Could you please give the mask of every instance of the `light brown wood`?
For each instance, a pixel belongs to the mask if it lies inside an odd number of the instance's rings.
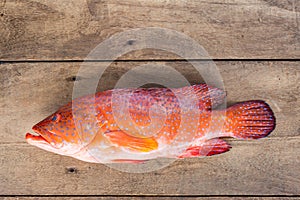
[[[206,49],[212,58],[264,58],[278,58],[283,59],[300,58],[300,2],[296,0],[287,1],[251,0],[230,0],[225,2],[221,0],[203,1],[144,1],[127,0],[123,1],[114,0],[92,1],[52,1],[48,0],[36,1],[24,1],[2,0],[0,4],[0,60],[64,60],[85,59],[87,55],[95,46],[116,33],[135,28],[150,27],[158,27],[172,29],[183,33],[192,38]],[[146,50],[123,56],[124,59],[164,59],[177,58],[173,55],[150,50]],[[126,45],[136,45],[134,41]]]
[[[24,134],[30,130],[33,125],[57,110],[61,106],[71,101],[74,83],[71,78],[76,76],[81,63],[17,63],[1,65],[0,70],[1,89],[0,102],[1,113],[5,116],[0,119],[0,127],[1,143],[14,142],[24,142]],[[299,135],[300,113],[300,95],[299,91],[300,73],[300,62],[216,62],[224,82],[225,88],[227,92],[227,100],[230,106],[234,102],[259,99],[267,101],[274,111],[277,119],[277,127],[275,132],[270,136],[275,137],[285,137]],[[130,69],[148,63],[146,62],[119,62],[111,65],[101,79],[99,85],[99,90],[103,90],[112,89],[122,75]],[[193,84],[204,82],[202,78],[188,62],[156,62],[156,64],[168,65],[175,68]],[[136,73],[136,76],[132,78],[132,82],[142,79],[147,76],[148,72]],[[79,81],[86,81],[85,77],[79,77]],[[97,63],[97,65],[103,66],[107,63]]]
[[[229,104],[239,101],[254,99],[262,99],[267,101],[274,111],[277,118],[277,127],[273,133],[265,139],[253,141],[243,141],[229,140],[233,147],[229,152],[221,155],[199,159],[180,160],[165,168],[151,173],[139,174],[129,174],[117,171],[100,164],[85,163],[72,158],[56,155],[36,148],[25,143],[24,134],[29,131],[32,125],[53,112],[71,99],[73,83],[72,77],[76,75],[80,63],[24,63],[4,64],[0,65],[1,94],[0,99],[1,118],[0,123],[0,180],[0,195],[42,195],[46,194],[63,195],[132,195],[158,195],[162,194],[173,195],[295,195],[300,193],[299,163],[300,159],[299,120],[299,89],[300,67],[299,62],[217,62],[228,96]],[[123,73],[132,68],[146,63],[140,62],[117,62],[112,65],[105,74],[99,84],[99,90],[111,89]],[[186,76],[191,83],[198,83],[203,80],[187,62],[157,62],[173,67]],[[78,81],[82,81],[86,77],[79,77]],[[142,77],[148,73],[137,74]]]
[[[300,62],[280,62],[275,60],[268,62],[216,62],[223,80],[227,94],[228,106],[240,101],[255,99],[265,100],[272,108],[276,117],[277,126],[270,136],[261,140],[245,141],[226,139],[234,147],[227,153],[207,158],[178,160],[167,167],[150,173],[132,174],[117,171],[101,164],[92,164],[47,152],[27,144],[24,138],[25,132],[30,132],[33,125],[72,99],[73,83],[81,83],[88,80],[83,74],[75,78],[81,63],[72,61],[86,59],[89,52],[96,46],[115,34],[136,28],[157,27],[175,30],[192,38],[206,49],[212,59],[300,59],[300,0],[226,0],[189,1],[103,0],[72,1],[30,0],[26,1],[0,0],[0,61],[22,61],[18,63],[0,63],[0,199],[9,200],[13,198],[7,196],[20,195],[17,199],[64,199],[69,197],[55,195],[71,195],[70,199],[116,199],[123,195],[122,199],[132,199],[131,195],[138,199],[215,199],[219,200],[232,199],[299,199],[300,187]],[[117,58],[128,62],[114,62],[104,74],[98,85],[98,91],[112,89],[122,75],[135,67],[145,64],[168,65],[179,71],[191,84],[202,83],[206,77],[198,75],[189,62],[178,62],[181,57],[173,53],[160,50],[142,49],[122,55]],[[129,39],[123,43],[115,42],[104,50],[109,53],[139,46],[144,41]],[[186,42],[176,38],[172,45],[179,44],[179,50],[190,53],[186,58],[193,59],[208,59],[208,55],[196,56],[197,51],[185,51],[182,45]],[[129,83],[136,83],[149,77],[149,70],[135,72]],[[161,39],[160,33],[150,38],[152,43],[160,43],[155,39]],[[108,62],[90,62],[91,65],[106,66]],[[78,197],[74,195],[96,195],[93,197]],[[47,62],[67,59],[70,62]],[[157,58],[160,62],[145,62]],[[27,63],[28,59],[41,62]],[[93,59],[103,61],[101,56]],[[162,70],[155,74],[161,76]],[[205,67],[207,62],[201,62]],[[48,198],[44,195],[54,195]]]
[[[254,141],[230,141],[233,147],[230,152],[220,155],[198,159],[178,160],[164,169],[142,174],[131,174],[117,171],[101,164],[89,164],[74,159],[53,154],[25,144],[0,144],[1,171],[0,194],[5,195],[19,194],[24,195],[50,194],[61,195],[129,195],[150,194],[159,195],[163,194],[172,195],[284,195],[299,194],[300,190],[299,158],[299,136],[284,138],[271,138]],[[69,172],[71,168],[75,169],[73,173]]]

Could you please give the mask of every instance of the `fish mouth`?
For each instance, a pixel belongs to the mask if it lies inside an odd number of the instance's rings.
[[[30,133],[26,133],[26,135],[25,137],[27,142],[30,144],[37,146],[50,146],[57,149],[62,147],[60,146],[62,145],[58,145],[56,141],[55,143],[54,135],[56,134],[51,133],[51,132],[40,127],[36,125],[32,128],[35,134]],[[57,136],[56,137],[57,139]]]
[[[45,143],[50,144],[44,137],[37,132],[34,132],[39,135],[32,134],[30,133],[26,133],[26,136],[25,137],[27,141],[33,140],[33,141]]]

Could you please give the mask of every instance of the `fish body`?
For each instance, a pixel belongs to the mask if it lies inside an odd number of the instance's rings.
[[[54,153],[73,157],[87,162],[104,163],[124,162],[128,163],[138,163],[159,157],[180,158],[207,156],[223,153],[229,150],[230,146],[220,137],[230,137],[242,139],[256,139],[264,137],[271,133],[275,126],[275,117],[270,107],[263,101],[256,100],[239,103],[224,110],[213,110],[214,107],[222,103],[225,97],[225,92],[220,89],[211,87],[205,84],[200,84],[186,87],[173,89],[163,88],[114,89],[78,98],[63,106],[57,111],[34,126],[33,129],[37,135],[26,133],[26,139],[28,143]]]

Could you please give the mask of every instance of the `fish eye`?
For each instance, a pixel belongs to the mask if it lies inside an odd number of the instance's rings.
[[[52,118],[51,120],[54,122],[58,122],[60,120],[61,116],[60,114],[55,114]]]

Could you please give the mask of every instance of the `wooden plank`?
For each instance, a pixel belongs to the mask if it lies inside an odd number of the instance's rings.
[[[56,111],[60,107],[72,99],[72,91],[74,84],[72,77],[76,76],[80,63],[17,63],[0,65],[0,73],[1,87],[0,104],[1,112],[5,117],[0,118],[0,133],[1,139],[0,143],[24,142],[24,133],[31,131],[31,127],[45,117]],[[299,86],[300,78],[300,62],[217,62],[218,67],[224,82],[228,97],[227,100],[230,105],[234,102],[256,99],[262,99],[267,101],[274,110],[277,120],[278,125],[276,129],[271,135],[271,137],[285,137],[299,135],[300,114],[299,110],[300,106]],[[116,62],[109,67],[99,83],[99,90],[103,90],[112,89],[116,83],[125,72],[132,68],[148,63],[146,62]],[[199,83],[203,81],[189,63],[183,62],[156,62],[156,64],[167,65],[176,69],[188,79],[192,83]],[[147,75],[147,72],[137,74],[132,79],[133,83],[140,77]],[[83,81],[86,77],[80,77],[78,81]],[[100,66],[106,63],[96,63]]]
[[[92,1],[53,1],[47,0],[37,1],[33,0],[27,1],[1,0],[0,5],[0,59],[5,60],[61,60],[84,59],[95,46],[116,33],[135,28],[152,27],[158,27],[172,29],[184,33],[192,38],[206,49],[212,58],[240,58],[276,58],[281,59],[300,58],[300,2],[296,0],[289,1],[243,0],[232,0],[224,1],[220,0],[202,1],[140,1],[130,0],[122,1],[114,0]],[[163,53],[159,51],[145,50],[122,56],[125,59],[165,59],[176,58],[173,54]]]
[[[96,195],[190,195],[299,195],[300,191],[300,162],[300,136],[284,138],[273,138],[251,141],[230,141],[233,147],[228,153],[201,159],[193,159],[179,160],[163,169],[148,173],[131,174],[117,171],[101,164],[92,164],[79,161],[72,158],[56,155],[25,144],[0,144],[0,152],[1,170],[0,195],[7,195]]]
[[[46,116],[71,99],[73,83],[72,78],[78,71],[79,63],[24,63],[4,64],[0,65],[1,94],[0,99],[1,116],[0,123],[0,181],[0,195],[43,195],[47,194],[60,195],[132,195],[162,194],[173,195],[295,195],[300,193],[299,154],[300,150],[299,125],[299,81],[300,67],[299,62],[217,62],[221,74],[228,94],[228,102],[233,102],[259,98],[267,101],[273,107],[277,120],[277,129],[267,138],[256,141],[229,141],[233,147],[231,151],[225,154],[201,159],[192,159],[177,161],[166,168],[154,172],[142,174],[129,174],[117,171],[100,164],[85,163],[74,159],[53,154],[28,145],[24,141],[24,135],[34,123]],[[103,90],[112,88],[122,74],[133,67],[144,64],[144,62],[118,62],[111,65],[99,84]],[[191,83],[198,83],[202,80],[187,62],[159,62],[174,68],[187,77]],[[80,77],[78,81],[82,81],[86,77]]]

